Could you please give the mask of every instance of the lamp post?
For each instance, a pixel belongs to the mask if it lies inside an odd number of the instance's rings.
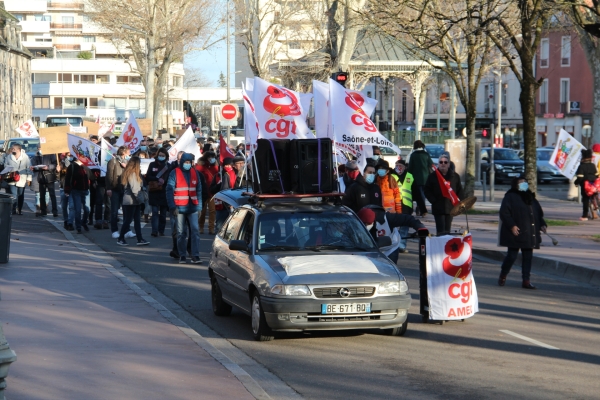
[[[227,79],[226,92],[226,102],[229,103],[230,101],[230,29],[229,31],[230,25],[229,17],[230,7],[230,0],[227,0],[226,29],[226,40],[227,54],[226,58],[227,66],[226,81]],[[230,139],[231,127],[228,124],[226,132],[226,141],[229,145]]]

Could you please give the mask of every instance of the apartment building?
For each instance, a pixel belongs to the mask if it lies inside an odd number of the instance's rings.
[[[5,8],[20,21],[22,43],[33,55],[31,66],[33,105],[33,117],[43,123],[49,114],[74,114],[109,121],[125,121],[132,112],[137,118],[145,117],[145,92],[140,76],[131,71],[135,66],[126,47],[117,49],[110,39],[110,33],[94,24],[84,15],[85,7],[83,0],[5,0]],[[183,99],[177,89],[183,87],[184,70],[182,64],[174,64],[170,69],[167,87],[168,99],[164,106],[163,118],[158,125],[164,127],[184,123]]]

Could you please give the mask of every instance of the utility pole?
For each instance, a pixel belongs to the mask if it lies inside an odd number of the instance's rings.
[[[227,0],[226,7],[227,5],[226,22],[226,37],[227,57],[226,55],[227,63],[227,69],[226,78],[227,82],[226,89],[226,102],[230,104],[230,23],[229,19],[230,7],[230,0]],[[228,125],[226,129],[226,141],[229,145],[230,139],[231,127]]]

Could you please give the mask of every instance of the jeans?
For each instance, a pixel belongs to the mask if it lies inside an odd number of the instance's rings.
[[[95,191],[96,195],[95,204],[95,213],[94,218],[97,223],[101,223],[105,221],[109,221],[110,217],[110,211],[111,209],[110,204],[110,200],[106,194],[106,190],[104,186],[98,186]],[[104,207],[104,214],[103,211],[103,205]]]
[[[119,191],[113,190],[110,199],[110,216],[111,232],[115,232],[119,231],[118,224],[118,211],[121,206],[124,194],[123,192]],[[129,223],[126,227],[128,232],[130,229]]]
[[[532,262],[533,253],[533,249],[521,249],[522,255],[522,281],[529,281]],[[505,277],[507,276],[511,269],[518,256],[519,248],[508,248],[507,253],[503,261],[501,268],[501,275]]]
[[[23,187],[18,187],[15,185],[8,185],[8,192],[14,196],[16,198],[13,202],[12,212],[15,213],[18,208],[19,213],[22,210],[24,201],[24,192],[25,188]]]
[[[402,226],[398,228],[399,233],[401,237],[399,245],[399,249],[403,249],[402,250],[406,249],[407,243],[407,237],[409,229],[409,226]]]
[[[190,233],[191,237],[191,257],[199,257],[199,243],[200,239],[198,223],[198,212],[193,213],[184,214],[178,213],[177,216],[177,246],[180,257],[186,255],[187,239],[187,231],[185,221],[189,224],[191,231]]]
[[[35,192],[35,203],[36,207],[40,207],[41,206],[40,197],[41,196],[40,191],[36,191],[38,192]],[[47,205],[50,201],[49,193],[47,191],[44,197],[46,203]]]
[[[199,218],[199,226],[201,231],[203,231],[206,218],[206,214],[208,213],[208,227],[209,233],[215,233],[215,224],[216,212],[215,207],[214,200],[211,199],[210,201],[204,202],[203,206],[202,211]]]
[[[434,217],[436,225],[436,233],[439,237],[439,235],[448,233],[451,231],[451,227],[453,219],[452,215],[446,214],[435,214]]]
[[[86,198],[89,192],[86,190],[71,190],[70,197],[73,198],[75,226],[77,230],[81,230],[82,224],[87,225],[89,214],[89,209],[86,203]],[[83,208],[83,220],[81,213]]]
[[[581,195],[583,211],[582,216],[583,218],[587,218],[589,214],[590,197],[589,197],[585,194],[583,190],[582,191]]]
[[[43,214],[47,214],[48,196],[49,195],[52,207],[52,214],[57,216],[58,212],[57,207],[57,202],[55,190],[55,183],[41,184],[39,185],[40,191],[40,212]]]
[[[151,221],[152,233],[160,233],[164,234],[165,229],[166,225],[166,218],[168,211],[168,206],[152,206],[152,216]]]
[[[61,206],[63,217],[63,222],[73,224],[74,209],[73,200],[71,196],[66,196],[63,189],[61,187],[60,192],[61,202]]]
[[[120,233],[119,240],[125,241],[124,235],[130,230],[130,225],[133,219],[135,232],[138,242],[143,240],[141,229],[141,205],[123,205],[123,222]]]

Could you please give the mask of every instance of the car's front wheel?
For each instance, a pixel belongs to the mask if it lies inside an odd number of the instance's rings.
[[[404,336],[407,330],[408,322],[409,321],[405,321],[401,326],[389,329],[386,330],[386,333],[391,336]]]
[[[252,330],[255,340],[260,341],[268,341],[273,340],[274,336],[270,328],[268,327],[260,299],[260,295],[255,291],[252,296],[251,313]]]
[[[232,310],[232,306],[224,302],[221,290],[216,278],[213,276],[211,279],[211,296],[213,313],[218,316],[228,316]]]

